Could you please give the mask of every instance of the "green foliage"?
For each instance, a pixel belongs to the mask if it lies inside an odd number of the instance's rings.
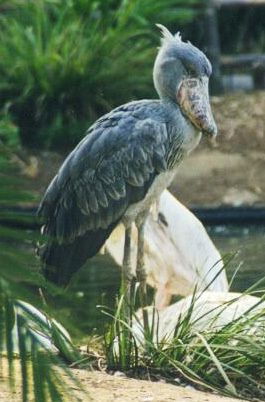
[[[128,307],[123,294],[117,302],[116,310],[114,315],[103,307],[102,312],[113,319],[113,320],[107,332],[105,333],[104,342],[105,353],[108,366],[108,369],[127,371],[131,369],[136,369],[139,363],[138,360],[138,349],[132,330],[132,318],[136,319],[136,313],[130,309],[130,322],[126,322],[126,311],[128,311]]]
[[[9,123],[1,125],[1,120],[0,123],[0,136],[3,132],[3,142],[0,137],[0,199],[1,204],[10,207],[16,206],[19,203],[25,202],[29,202],[33,200],[33,195],[26,192],[21,188],[22,180],[18,174],[18,170],[14,164],[11,160],[13,155],[13,151],[16,151],[19,147],[19,139],[17,136],[17,130],[11,122],[11,127],[9,127]],[[12,217],[12,211],[11,209],[5,212],[11,220]],[[0,210],[0,218],[4,219],[1,209]],[[7,122],[9,122],[9,118],[7,116]],[[4,129],[1,132],[1,126]],[[0,227],[0,235],[1,233],[1,225]]]
[[[115,0],[104,1],[76,0],[28,0],[12,4],[0,17],[0,106],[8,104],[9,108],[19,125],[23,142],[30,146],[63,147],[72,147],[83,135],[86,129],[93,120],[117,105],[135,99],[153,95],[151,72],[156,46],[158,42],[157,36],[152,33],[156,22],[175,25],[180,21],[190,21],[194,16],[194,11],[178,5],[178,0],[167,0],[155,3],[150,0],[119,1]],[[188,5],[201,1],[189,0]]]
[[[0,114],[0,142],[1,142],[7,146],[10,150],[17,150],[19,149],[21,145],[19,133],[19,129],[8,112],[4,111]]]

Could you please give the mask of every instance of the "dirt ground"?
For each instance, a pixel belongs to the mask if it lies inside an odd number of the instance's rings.
[[[78,388],[76,384],[69,385],[73,393],[75,401],[79,402],[83,401],[107,402],[115,401],[116,402],[168,402],[172,401],[179,402],[239,402],[243,399],[228,398],[211,393],[198,391],[190,387],[186,388],[162,382],[154,382],[143,380],[139,380],[128,378],[118,372],[114,375],[110,375],[104,372],[95,371],[91,372],[84,370],[72,370],[73,375],[79,380],[83,389],[82,391]],[[0,401],[7,402],[15,402],[22,401],[21,383],[20,378],[16,375],[16,381],[14,390],[10,391],[7,385],[7,375],[6,370],[0,374]],[[19,372],[19,362],[18,360],[14,363]],[[34,399],[32,395],[27,402],[33,402]],[[30,390],[33,384],[30,381],[29,388]]]
[[[183,163],[171,189],[176,196],[187,205],[209,206],[228,205],[234,206],[247,205],[265,205],[265,91],[261,91],[248,94],[240,93],[227,95],[220,97],[213,97],[211,101],[214,115],[218,129],[218,135],[215,144],[209,143],[206,138],[202,138],[200,145],[189,156]],[[61,164],[65,156],[59,155],[53,152],[35,153],[32,159],[27,155],[28,165],[22,165],[21,170],[30,180],[32,188],[42,194]]]

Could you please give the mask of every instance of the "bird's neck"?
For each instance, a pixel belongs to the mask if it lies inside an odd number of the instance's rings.
[[[170,162],[171,168],[178,164],[181,160],[193,150],[194,150],[199,143],[201,138],[201,134],[198,129],[194,127],[187,117],[183,115],[179,106],[177,103],[168,99],[166,100],[161,100],[167,108],[169,118],[167,126],[169,143],[168,144],[168,155],[171,161]]]

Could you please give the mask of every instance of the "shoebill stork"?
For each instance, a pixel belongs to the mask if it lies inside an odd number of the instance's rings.
[[[46,278],[60,285],[67,285],[75,272],[90,258],[98,252],[116,226],[121,222],[125,225],[125,238],[122,276],[124,289],[128,296],[132,276],[130,255],[132,222],[135,222],[138,232],[138,245],[136,275],[140,283],[139,290],[142,306],[145,302],[146,278],[144,267],[144,225],[151,205],[165,188],[169,186],[175,176],[180,163],[198,144],[202,134],[215,136],[217,132],[209,101],[208,82],[212,70],[210,63],[204,54],[189,42],[185,43],[178,32],[174,37],[163,25],[158,25],[163,36],[158,54],[155,61],[153,72],[154,85],[160,99],[134,101],[118,107],[95,122],[89,129],[85,137],[70,154],[49,186],[39,207],[38,214],[43,224],[42,232],[45,236],[45,243],[41,248],[39,253],[42,261],[42,272]]]

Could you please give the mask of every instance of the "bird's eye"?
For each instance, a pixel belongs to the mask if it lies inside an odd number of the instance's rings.
[[[198,74],[197,73],[194,69],[188,68],[187,71],[188,76],[191,77],[197,77]]]

